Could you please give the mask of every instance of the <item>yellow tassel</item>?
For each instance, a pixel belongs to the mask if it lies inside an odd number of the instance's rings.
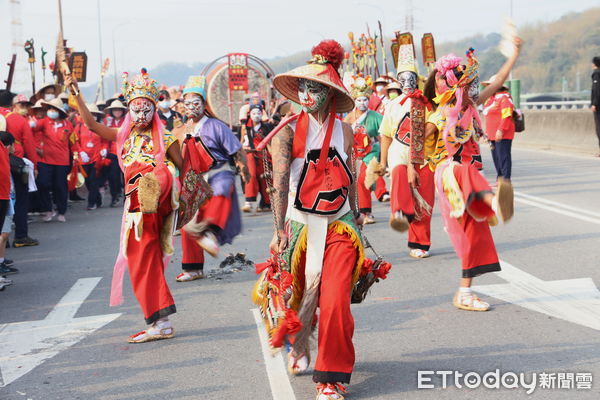
[[[297,278],[298,276],[302,255],[306,252],[307,246],[307,239],[308,227],[304,226],[301,231],[297,240],[295,248],[291,258],[291,273],[294,278],[293,283],[293,290],[290,302],[290,307],[296,311],[299,309],[304,288],[300,284]]]

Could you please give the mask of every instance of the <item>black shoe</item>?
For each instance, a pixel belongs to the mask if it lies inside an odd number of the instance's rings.
[[[19,270],[15,268],[7,266],[3,261],[1,264],[0,262],[0,275],[6,275],[15,274],[19,272]]]
[[[33,239],[29,237],[24,237],[26,238],[16,239],[13,242],[13,247],[18,248],[18,247],[35,246],[39,245],[39,241],[35,239]]]
[[[117,207],[119,202],[119,199],[115,199],[111,201],[110,206],[112,208]]]
[[[14,265],[14,261],[10,259],[6,259],[5,257],[4,262],[4,264],[8,266],[10,266]]]

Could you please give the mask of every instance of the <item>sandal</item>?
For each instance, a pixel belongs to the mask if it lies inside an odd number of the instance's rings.
[[[409,253],[409,256],[416,259],[428,258],[430,255],[429,251],[424,250],[420,249],[411,249]]]
[[[293,356],[293,350],[288,353],[288,372],[292,375],[298,375],[304,372],[308,369],[310,362],[308,357],[305,353],[300,356]]]
[[[474,293],[464,294],[459,291],[454,297],[453,301],[453,305],[458,308],[463,310],[472,311],[487,311],[490,309],[490,305],[477,297]]]
[[[128,339],[128,343],[142,343],[159,340],[165,339],[169,339],[174,337],[174,329],[171,327],[166,327],[161,329],[154,327],[152,327],[147,330],[142,331],[130,336]]]
[[[346,388],[338,383],[318,383],[317,386],[317,395],[316,400],[343,400],[344,396],[340,393],[346,393]]]
[[[203,271],[199,270],[195,271],[184,271],[176,277],[176,281],[179,282],[187,282],[205,278]]]

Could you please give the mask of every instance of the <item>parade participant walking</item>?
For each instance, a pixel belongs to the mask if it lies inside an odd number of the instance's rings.
[[[200,144],[201,150],[214,160],[207,175],[214,195],[198,210],[197,214],[184,228],[181,235],[183,255],[182,260],[182,273],[175,278],[181,283],[203,278],[204,250],[213,257],[218,254],[220,246],[231,242],[241,231],[241,215],[235,187],[236,166],[240,169],[245,182],[249,181],[245,155],[240,142],[226,124],[215,117],[206,103],[206,79],[202,76],[193,76],[188,79],[183,95],[187,123],[173,132],[183,143],[188,135],[195,140],[184,143],[183,154],[187,153],[185,147],[192,144]]]
[[[176,209],[178,205],[178,193],[175,176],[182,163],[180,148],[174,136],[164,129],[156,111],[156,106],[159,96],[155,81],[150,79],[145,68],[141,74],[129,82],[125,73],[122,92],[127,102],[129,111],[120,129],[108,127],[96,121],[88,109],[81,94],[75,96],[80,113],[86,126],[106,140],[116,141],[120,164],[125,175],[125,192],[126,196],[119,254],[113,275],[111,305],[122,304],[122,285],[124,270],[128,266],[134,293],[142,309],[145,321],[151,327],[129,337],[129,343],[140,343],[174,337],[174,330],[168,317],[177,311],[164,275],[166,257],[173,253],[172,236]],[[68,87],[76,84],[71,77],[66,77],[65,82]]]
[[[79,151],[78,146],[73,139],[73,126],[67,119],[67,114],[62,107],[62,102],[58,97],[50,101],[42,103],[48,107],[47,117],[37,122],[34,131],[39,133],[39,137],[43,154],[38,163],[38,174],[37,181],[40,197],[41,209],[45,214],[43,218],[43,222],[51,222],[55,214],[52,205],[56,205],[57,218],[58,222],[66,222],[65,216],[67,209],[68,191],[67,176],[70,170],[71,154]]]
[[[483,134],[476,106],[482,104],[503,85],[519,55],[522,40],[515,38],[513,53],[499,71],[495,80],[479,94],[478,63],[471,48],[467,53],[467,65],[462,64],[462,59],[452,54],[437,60],[435,72],[430,75],[427,86],[435,85],[438,96],[433,100],[440,105],[428,118],[426,126],[426,136],[437,136],[437,146],[431,161],[437,164],[435,175],[436,188],[440,196],[440,207],[445,226],[457,254],[462,261],[462,277],[459,288],[452,303],[459,309],[474,311],[487,311],[491,306],[477,297],[471,290],[472,279],[485,273],[500,271],[500,265],[490,228],[497,223],[496,215],[505,223],[513,216],[513,189],[509,181],[499,177],[497,191],[495,195],[479,170],[482,166],[481,157],[477,140]]]
[[[111,200],[110,207],[115,207],[119,202],[123,187],[123,175],[119,163],[119,159],[117,155],[117,145],[115,140],[106,142],[108,153],[106,157],[107,163],[102,169],[100,181],[100,186],[103,186],[108,179],[109,188],[111,196]],[[120,100],[113,100],[109,106],[104,111],[107,115],[104,122],[107,127],[112,128],[120,128],[124,121],[127,109]]]
[[[400,232],[408,231],[408,241],[409,255],[414,258],[428,258],[431,244],[431,213],[435,195],[433,170],[423,163],[423,159],[414,159],[411,137],[418,134],[417,129],[424,135],[425,109],[421,106],[422,99],[417,87],[418,76],[412,43],[407,43],[399,46],[397,73],[398,83],[389,84],[386,91],[401,90],[401,95],[389,101],[380,130],[382,145],[381,168],[379,173],[384,173],[388,166],[392,176],[391,209],[390,226]],[[419,125],[414,119],[418,114],[423,119]],[[433,151],[431,146],[426,146],[421,152]]]
[[[372,212],[371,192],[374,188],[376,197],[385,202],[389,197],[383,178],[372,173],[367,181],[367,170],[370,169],[374,171],[379,164],[380,151],[379,136],[379,129],[383,116],[377,112],[368,109],[369,98],[373,92],[371,78],[357,77],[352,84],[350,93],[355,103],[355,108],[343,118],[345,122],[352,126],[354,134],[355,154],[359,161],[357,185],[359,211],[363,216],[363,224],[371,224],[375,222]]]
[[[79,160],[85,172],[85,184],[88,191],[87,206],[87,210],[93,210],[102,206],[102,198],[99,191],[99,178],[96,166],[102,159],[102,154],[106,155],[106,151],[107,142],[90,130],[81,120],[75,128],[75,132],[79,149]],[[101,123],[104,114],[99,110],[95,104],[89,104],[88,109],[97,122]]]
[[[336,114],[352,111],[355,103],[342,83],[338,70],[344,56],[344,51],[340,44],[328,39],[313,48],[310,63],[274,77],[274,85],[285,97],[302,106],[302,113],[274,137],[272,146],[274,194],[273,198],[276,226],[270,249],[285,261],[293,278],[293,291],[289,303],[298,313],[302,328],[294,337],[288,365],[290,372],[296,374],[306,370],[310,362],[309,338],[313,330],[316,307],[319,306],[318,331],[318,346],[313,380],[317,385],[317,400],[343,399],[341,383],[349,383],[355,360],[355,354],[353,342],[354,322],[350,307],[351,290],[358,277],[364,257],[362,242],[356,219],[359,214],[355,207],[356,192],[352,152],[354,137],[351,127],[336,118]]]
[[[256,147],[268,134],[273,128],[272,124],[261,121],[264,113],[262,104],[252,104],[250,108],[247,125],[242,126],[242,145],[247,157],[248,168],[250,175],[250,179],[248,183],[244,185],[245,201],[242,211],[247,212],[251,212],[254,208],[259,192],[261,196],[260,202],[255,211],[259,212],[271,211],[271,205],[267,189],[267,182],[265,178],[264,159],[265,155],[261,152],[256,152]],[[266,162],[271,163],[271,157],[268,153]]]
[[[33,163],[34,168],[37,168],[38,155],[36,142],[27,117],[27,104],[30,104],[26,96],[21,95],[14,97],[13,94],[7,91],[0,91],[0,114],[4,116],[6,120],[6,130],[14,137],[14,156],[21,159],[26,158]],[[28,184],[22,179],[15,179],[14,184],[16,198],[13,218],[15,225],[15,235],[13,243],[14,247],[34,246],[40,244],[37,240],[29,237],[28,217],[30,192]],[[13,103],[14,111],[9,110]]]
[[[14,137],[8,132],[4,131],[6,122],[0,114],[0,287],[8,282],[2,280],[2,275],[14,274],[20,271],[13,267],[14,261],[5,258],[6,245],[9,239],[9,235],[13,227],[11,227],[14,214],[14,204],[16,197],[14,190],[14,186],[10,171],[10,158],[14,153]],[[8,196],[7,195],[7,184],[8,186]],[[5,204],[5,197],[8,197]]]
[[[508,87],[502,85],[498,91],[489,98],[485,103],[483,113],[485,117],[486,130],[485,131],[491,146],[492,157],[497,174],[497,178],[511,179],[512,161],[511,150],[513,141],[515,134],[515,125],[513,116],[514,106]],[[482,86],[487,87],[497,78],[494,74],[488,81],[482,82]]]

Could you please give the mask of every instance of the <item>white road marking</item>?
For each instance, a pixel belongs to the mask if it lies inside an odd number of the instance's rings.
[[[273,399],[274,400],[295,400],[296,398],[291,385],[283,357],[281,351],[274,355],[273,355],[269,346],[267,334],[264,328],[262,318],[259,309],[252,309],[252,310],[257,327],[266,368]]]
[[[515,197],[521,197],[527,199],[544,203],[547,205],[554,206],[586,215],[593,217],[600,218],[600,212],[596,212],[565,204],[540,197],[527,194],[520,192],[515,192]]]
[[[548,200],[537,197],[516,192],[515,195],[515,201],[521,203],[536,207],[574,218],[584,221],[600,225],[600,214],[590,211]]]
[[[74,318],[77,311],[102,278],[79,279],[48,315],[45,319],[37,321],[27,321],[0,325],[0,387],[6,386],[32,370],[43,362],[80,341],[88,335],[119,317],[121,313]]]
[[[592,279],[587,278],[553,281],[544,281],[504,261],[501,261],[502,271],[494,273],[509,283],[505,284],[473,286],[474,290],[510,303],[541,313],[600,331],[600,294]]]

